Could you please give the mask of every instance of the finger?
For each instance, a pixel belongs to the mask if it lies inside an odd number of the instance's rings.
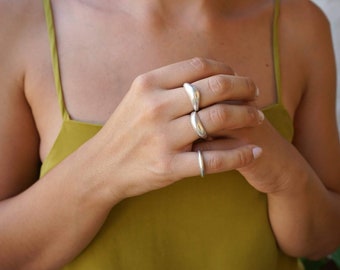
[[[217,104],[204,109],[198,112],[199,118],[203,126],[209,137],[220,136],[221,131],[238,129],[243,128],[259,126],[264,121],[264,114],[259,110],[252,106],[242,105],[235,105]],[[168,132],[171,132],[175,144],[179,147],[191,143],[199,138],[199,137],[195,130],[191,124],[191,118],[188,114],[170,122],[168,128],[169,128]]]
[[[262,111],[253,106],[243,105],[217,104],[200,111],[200,117],[203,122],[207,127],[209,132],[213,133],[224,129],[228,129],[232,130],[241,128],[257,126],[262,123],[265,117]]]
[[[218,75],[214,75],[192,83],[191,85],[199,91],[199,106],[201,109],[216,103],[240,104],[253,103],[259,95],[259,91],[254,82],[246,77],[238,77],[231,75],[220,74]],[[176,117],[186,114],[193,110],[192,104],[190,99],[183,87],[182,87],[169,91],[163,92],[166,97],[163,97],[170,102],[169,103],[173,104],[173,116]]]
[[[221,139],[217,139],[206,141],[203,140],[195,142],[192,147],[192,151],[196,151],[200,150],[203,151],[222,150],[230,150],[244,145],[244,142],[240,141],[239,139],[229,138],[219,138]]]
[[[245,145],[247,146],[242,146],[235,149],[224,151],[205,151],[201,152],[203,157],[204,168],[205,174],[210,174],[233,170],[241,168],[246,166],[253,162],[256,159],[260,157],[262,153],[262,149],[254,145]],[[178,174],[179,178],[189,177],[194,176],[200,175],[200,169],[197,152],[185,152],[187,153],[182,153],[175,156],[172,161],[172,166],[174,173]]]
[[[241,102],[239,101],[248,102],[255,101],[259,94],[259,90],[255,84],[251,79],[247,77],[235,76],[219,74],[210,77],[193,83],[196,88],[200,89],[201,95],[201,106],[204,107],[208,106],[212,104],[227,101],[227,102],[234,101]]]
[[[235,74],[233,70],[230,67],[223,63],[212,60],[197,57],[192,59],[172,64],[153,70],[140,76],[135,80],[135,84],[147,85],[151,85],[164,89],[171,89],[180,87],[186,82],[191,82],[199,80],[213,75],[220,74],[227,74],[231,75]]]

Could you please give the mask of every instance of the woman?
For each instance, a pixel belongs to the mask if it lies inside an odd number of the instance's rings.
[[[35,1],[23,0],[12,2],[2,0],[0,10],[1,59],[0,160],[1,192],[0,215],[0,269],[301,269],[296,257],[318,258],[328,254],[340,244],[340,236],[335,234],[340,223],[339,144],[334,112],[335,68],[328,23],[318,9],[308,1],[233,0],[185,1],[162,0],[134,1]]]

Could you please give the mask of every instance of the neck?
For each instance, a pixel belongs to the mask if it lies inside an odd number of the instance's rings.
[[[136,18],[145,22],[149,21],[153,24],[169,24],[187,22],[191,22],[192,25],[217,20],[218,18],[250,16],[265,6],[272,5],[275,0],[190,0],[107,0],[97,1],[95,0],[77,0],[81,3],[95,9],[109,14],[118,10],[119,10],[129,16]]]
[[[141,0],[137,1],[133,0],[123,0],[115,2],[128,13],[133,14],[137,14],[149,16],[150,15],[157,15],[163,17],[173,16],[177,17],[182,15],[185,16],[195,13],[215,15],[216,14],[236,14],[254,10],[261,7],[266,4],[271,4],[273,0],[202,0]],[[110,0],[106,2],[111,2]]]

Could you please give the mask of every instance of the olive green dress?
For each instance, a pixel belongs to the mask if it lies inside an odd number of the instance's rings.
[[[199,176],[185,179],[168,187],[136,197],[124,200],[114,207],[100,231],[87,248],[72,262],[62,269],[68,270],[208,270],[293,270],[302,269],[297,259],[286,256],[277,246],[268,218],[267,197],[250,186],[244,178],[236,171],[232,171],[213,175],[208,175],[202,180]],[[43,0],[49,35],[55,83],[63,119],[62,127],[53,147],[41,166],[41,177],[99,131],[102,126],[71,120],[64,103],[52,10],[50,0]],[[287,140],[291,141],[293,133],[292,121],[281,102],[279,62],[277,36],[277,25],[279,10],[279,1],[276,1],[273,23],[273,46],[277,93],[278,98],[277,103],[264,109],[265,115],[273,125]]]

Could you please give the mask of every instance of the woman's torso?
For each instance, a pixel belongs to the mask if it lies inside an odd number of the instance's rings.
[[[253,79],[260,89],[261,94],[258,100],[258,106],[263,107],[276,103],[273,68],[271,34],[273,12],[273,1],[266,1],[270,3],[258,11],[250,12],[250,15],[234,15],[219,18],[214,22],[196,26],[196,20],[185,27],[179,23],[169,22],[147,21],[141,16],[126,15],[123,11],[112,12],[88,6],[77,1],[70,3],[66,1],[53,1],[60,60],[62,82],[66,105],[72,119],[95,123],[105,123],[128,90],[133,79],[138,75],[160,66],[197,56],[207,57],[227,63],[240,75],[248,76]],[[45,35],[39,43],[45,43],[38,57],[45,56],[41,70],[34,69],[41,74],[32,74],[32,83],[28,84],[27,90],[32,97],[32,104],[41,140],[40,158],[44,159],[51,148],[59,132],[61,125],[60,111],[55,94],[55,89],[49,56],[48,44]],[[295,109],[297,93],[301,93],[301,89],[296,89],[296,84],[285,79],[284,83],[290,91],[285,90],[282,98],[289,113],[293,117]],[[293,73],[290,77],[299,75]],[[213,34],[206,34],[209,30]]]
[[[101,127],[89,123],[104,123],[122,99],[133,79],[139,74],[162,65],[196,56],[208,57],[228,63],[238,74],[250,76],[261,89],[260,106],[265,107],[266,115],[289,141],[292,135],[292,123],[287,111],[277,102],[272,55],[272,31],[273,6],[271,1],[261,9],[246,16],[242,14],[218,18],[212,23],[192,21],[189,28],[172,20],[164,21],[157,17],[157,27],[144,18],[145,14],[131,15],[115,10],[105,10],[75,2],[66,5],[64,1],[53,1],[57,33],[62,87],[66,106],[71,118],[81,121],[62,121],[51,74],[49,83],[41,99],[42,109],[46,113],[44,118],[37,119],[41,138],[41,157],[48,163],[52,159],[52,163],[62,159],[60,152],[51,159],[51,149],[59,133],[59,144],[68,141],[71,146],[67,146],[62,155],[66,155],[97,132]],[[114,208],[102,230],[87,250],[66,269],[227,269],[297,269],[295,260],[285,257],[277,248],[267,215],[266,196],[256,192],[236,171],[207,177],[204,181],[195,178],[187,179],[167,188],[124,201]]]

